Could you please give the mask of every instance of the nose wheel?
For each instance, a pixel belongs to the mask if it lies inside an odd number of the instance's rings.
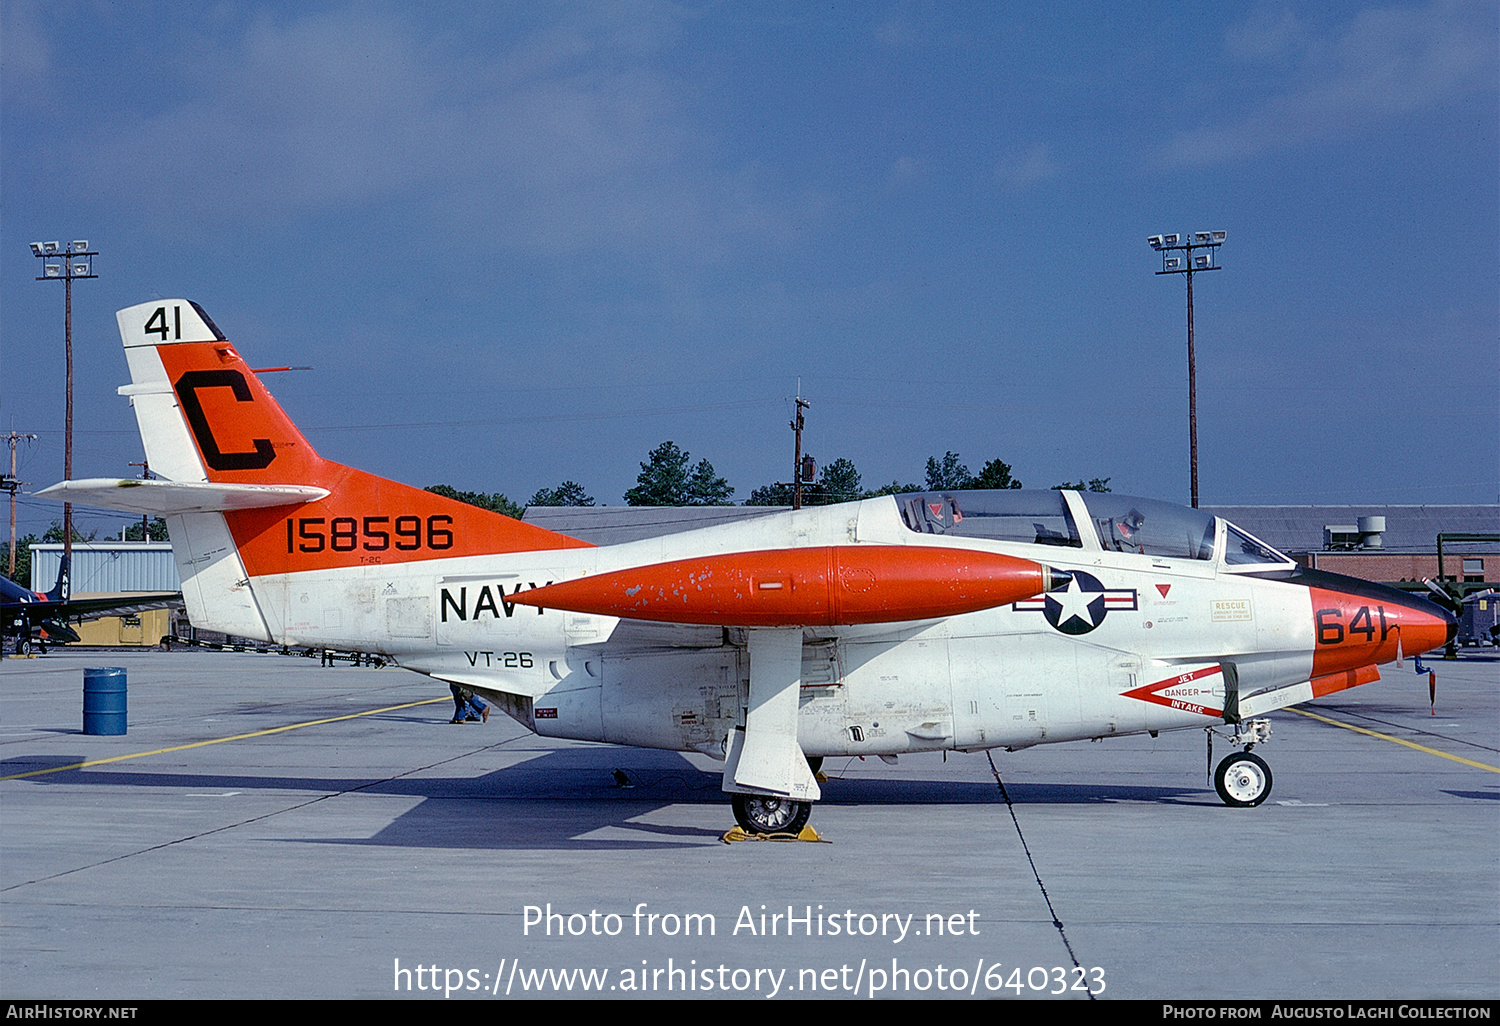
[[[1245,752],[1230,755],[1220,762],[1214,776],[1215,788],[1224,803],[1232,807],[1254,807],[1265,801],[1272,789],[1272,774],[1266,762],[1254,754]]]
[[[799,834],[811,815],[812,803],[765,795],[734,793],[732,797],[732,805],[735,817],[740,826],[749,834]]]

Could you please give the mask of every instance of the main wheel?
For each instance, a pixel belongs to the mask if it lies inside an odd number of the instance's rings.
[[[1268,797],[1272,787],[1272,774],[1264,760],[1253,754],[1246,752],[1227,756],[1218,766],[1215,775],[1215,787],[1224,803],[1232,807],[1257,807]]]
[[[22,635],[17,640],[15,650],[16,654],[20,656],[26,656],[31,653],[32,643],[29,637]]]
[[[771,796],[734,793],[732,797],[732,805],[736,821],[749,834],[798,834],[809,819],[812,806],[811,802],[802,802]]]

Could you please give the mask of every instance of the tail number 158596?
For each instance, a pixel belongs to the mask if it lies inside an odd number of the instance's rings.
[[[392,549],[410,551],[422,549],[445,550],[453,547],[452,516],[437,514],[424,518],[417,516],[314,517],[289,518],[285,521],[287,553],[314,553],[328,550],[342,552],[361,550],[376,552]]]

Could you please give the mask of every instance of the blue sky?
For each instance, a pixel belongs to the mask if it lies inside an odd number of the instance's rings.
[[[650,449],[669,438],[728,477],[737,498],[790,472],[796,379],[811,402],[804,446],[821,460],[852,458],[868,486],[921,480],[926,457],[956,450],[974,471],[999,456],[1028,487],[1106,475],[1116,491],[1188,501],[1185,280],[1159,271],[1151,233],[1224,229],[1223,270],[1195,279],[1202,503],[1495,502],[1500,488],[1500,184],[1497,12],[1492,2],[1263,4],[613,3],[596,4],[42,3],[3,0],[0,171],[0,427],[42,436],[21,450],[21,478],[42,487],[62,477],[62,286],[39,282],[28,241],[89,239],[100,278],[75,287],[75,476],[127,476],[142,455],[130,411],[113,390],[127,379],[112,312],[159,296],[197,300],[255,366],[312,365],[267,382],[323,455],[410,483],[504,492],[515,500],[573,478],[601,502],[620,503]],[[41,530],[57,507],[28,500],[20,529]],[[88,520],[112,533],[117,513]]]

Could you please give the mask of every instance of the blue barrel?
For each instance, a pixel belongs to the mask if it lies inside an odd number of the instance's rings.
[[[83,733],[91,735],[123,735],[127,733],[127,680],[125,668],[86,668],[84,674]]]

